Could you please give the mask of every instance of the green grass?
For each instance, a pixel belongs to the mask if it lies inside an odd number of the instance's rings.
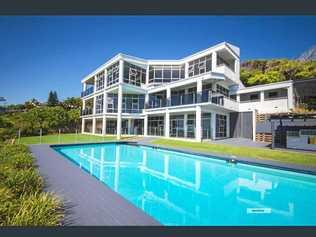
[[[16,140],[15,143],[26,144],[55,144],[74,143],[95,142],[101,142],[111,140],[116,140],[116,136],[102,136],[104,137],[91,135],[81,134],[61,134],[60,137],[57,133],[52,135],[43,135],[40,141],[40,136],[21,137],[20,141]]]
[[[179,141],[168,139],[157,139],[151,142],[156,145],[160,145],[173,148],[184,148],[191,149],[196,151],[209,152],[221,154],[226,155],[233,155],[243,157],[251,158],[255,158],[263,160],[267,160],[278,161],[284,163],[301,165],[305,166],[316,167],[316,154],[300,152],[285,151],[277,150],[272,150],[265,148],[242,147],[236,146],[218,144],[202,143],[191,142],[183,141]]]
[[[61,201],[54,195],[43,191],[43,179],[39,174],[37,169],[34,163],[34,159],[25,145],[0,144],[0,222],[0,226],[52,226],[61,225],[62,220],[64,213]]]

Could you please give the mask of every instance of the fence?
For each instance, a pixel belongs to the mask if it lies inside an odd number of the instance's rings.
[[[11,139],[11,143],[20,144],[54,144],[81,143],[98,142],[102,142],[110,140],[114,140],[117,138],[113,135],[114,136],[100,136],[84,134],[81,134],[80,130],[75,130],[75,132],[71,133],[64,131],[60,128],[57,133],[45,134],[43,133],[43,129],[39,129],[37,133],[36,134],[31,136],[26,134],[25,132],[24,134],[20,128],[17,132],[16,130],[16,135]]]

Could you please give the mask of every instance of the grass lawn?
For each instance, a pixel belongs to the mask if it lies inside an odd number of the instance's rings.
[[[61,134],[60,137],[57,133],[53,135],[48,135],[42,136],[42,137],[41,141],[39,136],[21,137],[20,142],[20,144],[53,144],[74,143],[95,142],[99,142],[112,140],[116,140],[116,136],[103,136],[105,137],[91,135],[81,134]],[[18,139],[17,141],[16,139],[16,143],[19,143]]]
[[[191,149],[196,151],[209,152],[228,155],[233,155],[242,157],[262,159],[263,160],[268,160],[279,161],[285,163],[295,164],[313,167],[316,167],[316,154],[300,152],[273,150],[263,148],[243,147],[219,144],[201,143],[183,141],[179,141],[166,139],[157,139],[153,141],[152,140],[152,144],[165,146],[172,148],[184,148]]]

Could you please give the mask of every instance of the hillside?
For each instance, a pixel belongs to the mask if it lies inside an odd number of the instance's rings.
[[[274,59],[272,60],[251,60],[242,62],[241,67],[240,77],[245,86],[250,86],[270,83],[283,81],[290,80],[296,80],[303,79],[316,78],[316,61],[308,60],[300,60],[278,59]]]
[[[305,61],[310,60],[316,60],[316,45],[314,45],[314,46],[302,53],[302,54],[296,59]]]

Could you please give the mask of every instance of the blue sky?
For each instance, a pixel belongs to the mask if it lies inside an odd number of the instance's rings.
[[[9,17],[0,17],[0,67],[1,71],[0,82],[0,96],[7,98],[8,103],[21,103],[34,97],[41,101],[46,101],[49,90],[56,90],[60,99],[72,96],[79,96],[81,89],[80,80],[86,75],[110,58],[120,52],[150,59],[176,59],[186,56],[220,42],[226,41],[241,47],[241,60],[264,58],[295,58],[303,51],[316,44],[316,17],[310,16],[273,17],[263,16],[146,16],[74,16],[32,17],[13,16]]]

